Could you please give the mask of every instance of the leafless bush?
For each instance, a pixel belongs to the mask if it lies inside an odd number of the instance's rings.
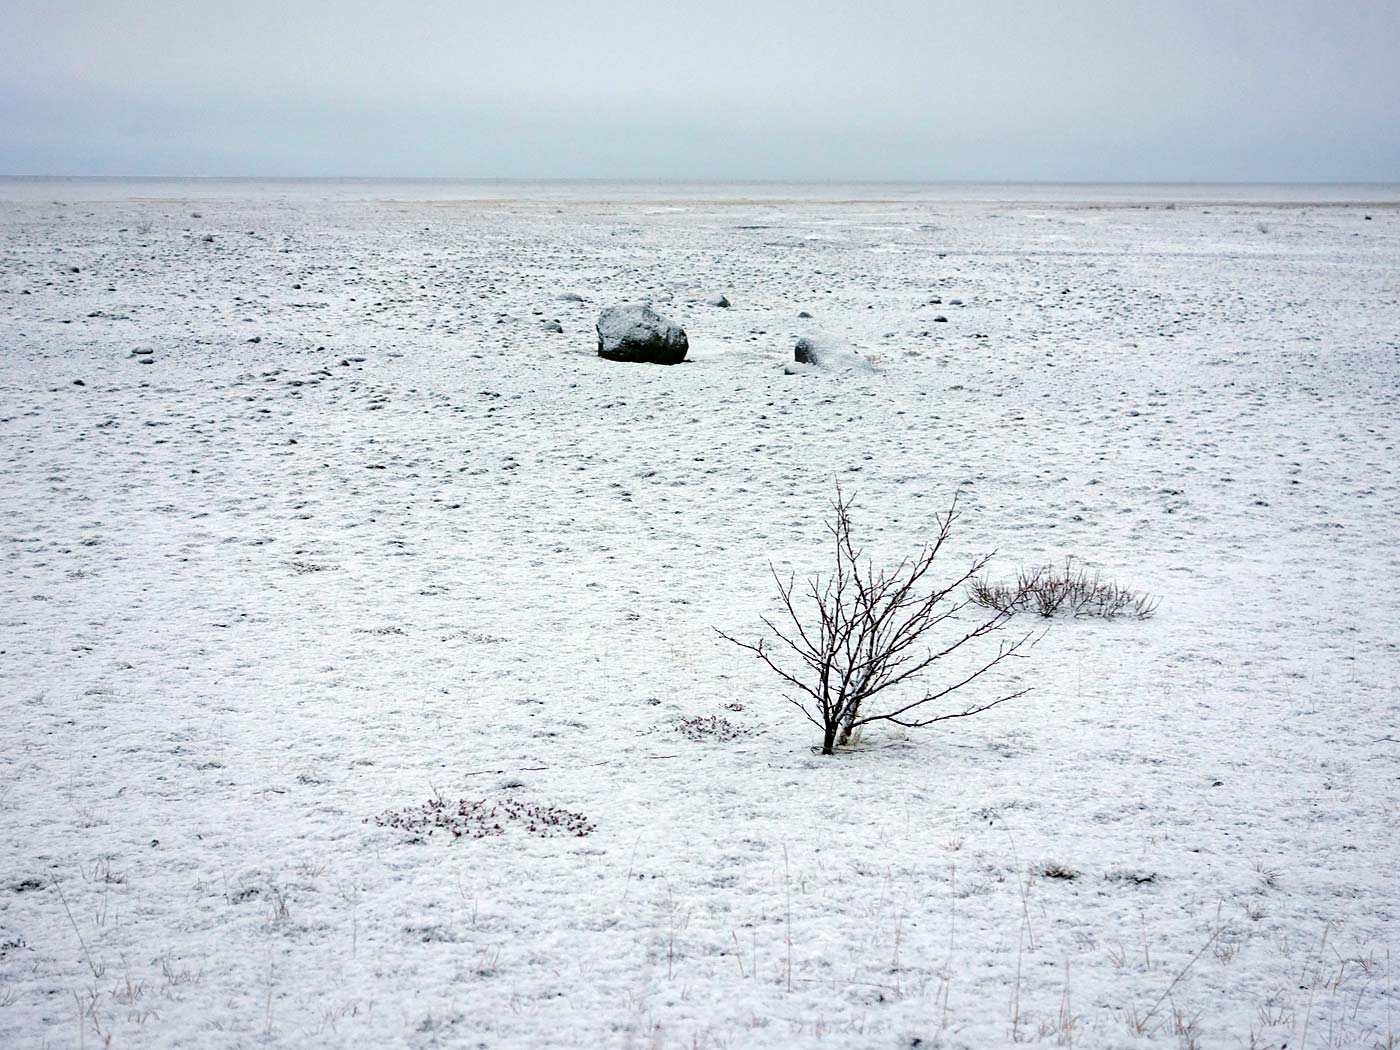
[[[766,616],[762,620],[775,640],[764,638],[749,644],[718,630],[722,638],[754,654],[796,693],[787,697],[822,733],[822,754],[831,754],[860,727],[879,720],[911,728],[978,714],[1025,693],[1021,689],[950,712],[935,713],[929,706],[971,684],[1029,644],[1030,634],[1002,643],[994,652],[961,669],[949,683],[929,688],[924,683],[933,666],[972,643],[1001,629],[1012,614],[1001,610],[967,625],[957,618],[973,602],[958,595],[987,565],[991,555],[977,558],[965,572],[943,586],[931,583],[929,577],[957,518],[956,498],[948,511],[936,517],[937,537],[892,568],[876,570],[852,540],[851,503],[838,489],[828,530],[833,541],[835,564],[831,574],[811,576],[800,595],[793,575],[785,579],[770,565],[785,615],[783,628]],[[810,601],[810,616],[797,608],[804,598]],[[934,642],[942,627],[949,636]]]
[[[1144,619],[1151,617],[1159,605],[1159,599],[1103,579],[1099,573],[1091,574],[1069,557],[1062,567],[1046,566],[1032,570],[1021,570],[1013,583],[992,583],[980,577],[971,578],[967,593],[976,604],[1008,614],[1029,611],[1047,619],[1064,611],[1076,617],[1092,616],[1107,618],[1122,616]]]

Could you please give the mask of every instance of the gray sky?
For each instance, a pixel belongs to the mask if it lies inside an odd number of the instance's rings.
[[[1053,0],[1014,2],[724,0],[680,5],[657,0],[320,2],[316,0],[7,0],[0,39],[0,173],[961,180],[1400,180],[1400,0],[1160,0]]]

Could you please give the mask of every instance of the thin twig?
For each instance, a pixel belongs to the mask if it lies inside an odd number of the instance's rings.
[[[51,880],[78,939],[84,955],[94,978],[102,978],[105,968],[99,969],[94,962],[84,939],[58,882],[56,878]]]

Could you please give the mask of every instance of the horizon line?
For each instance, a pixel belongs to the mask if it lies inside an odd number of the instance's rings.
[[[203,175],[135,173],[110,174],[0,173],[0,180],[78,180],[261,181],[313,182],[318,181],[396,182],[565,183],[706,184],[716,185],[763,184],[788,185],[923,185],[1036,186],[1400,186],[1400,179],[1186,179],[1062,179],[1016,178],[1012,179],[938,178],[749,177],[605,176],[491,176],[469,175],[363,175],[332,174],[310,175],[227,174]]]

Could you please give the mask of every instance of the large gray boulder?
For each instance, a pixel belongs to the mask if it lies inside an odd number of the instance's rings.
[[[655,312],[650,303],[631,303],[605,308],[597,320],[598,355],[609,360],[673,365],[684,361],[688,350],[688,337],[682,328]]]

